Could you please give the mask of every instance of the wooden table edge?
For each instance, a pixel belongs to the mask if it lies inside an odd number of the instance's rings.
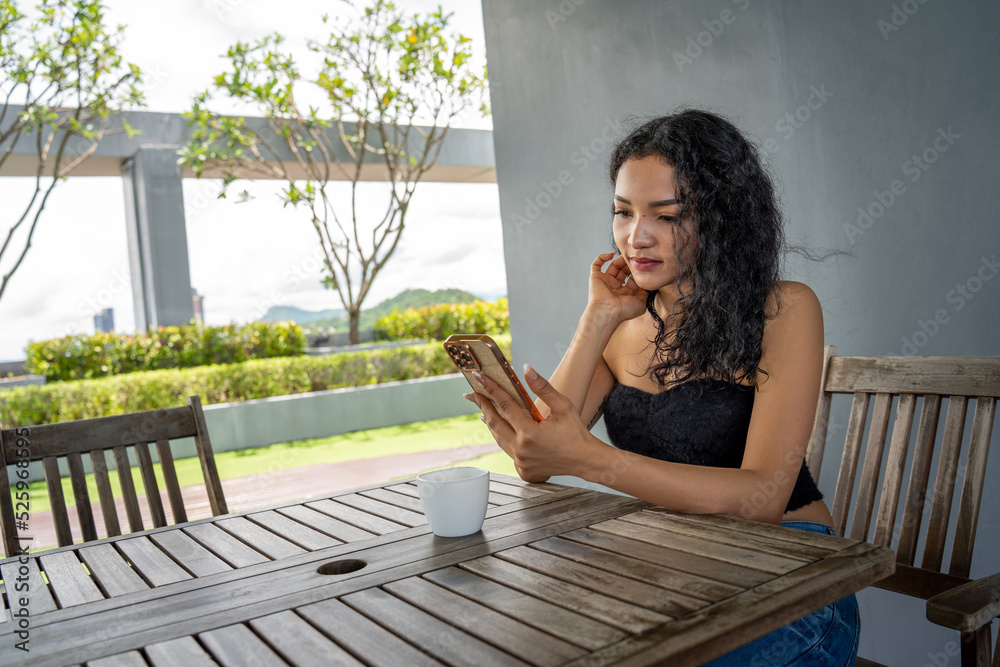
[[[667,658],[671,667],[695,667],[720,656],[835,602],[892,574],[895,569],[895,552],[890,549],[863,542],[857,542],[849,549],[831,554],[825,558],[805,565],[794,572],[802,572],[819,568],[828,568],[830,563],[836,563],[840,567],[850,567],[856,571],[856,576],[850,580],[838,579],[838,585],[831,586],[820,579],[813,579],[807,587],[788,587],[776,593],[790,599],[780,607],[779,613],[768,613],[741,628],[741,636],[726,632],[708,642],[699,641],[690,635],[683,635],[678,632],[684,626],[708,622],[706,618],[714,615],[721,607],[742,603],[738,600],[775,583],[769,582],[708,606],[678,622],[642,635],[629,638],[566,664],[561,667],[601,667],[612,665],[619,667],[647,667],[663,664]],[[817,602],[811,612],[799,614],[787,611],[789,607],[811,595],[815,595]],[[865,583],[860,587],[854,585],[859,576]],[[680,647],[676,647],[678,636],[685,637]]]

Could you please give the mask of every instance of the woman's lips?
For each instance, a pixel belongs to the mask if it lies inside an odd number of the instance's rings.
[[[662,263],[662,261],[653,259],[633,257],[629,260],[634,271],[649,271],[658,268]]]

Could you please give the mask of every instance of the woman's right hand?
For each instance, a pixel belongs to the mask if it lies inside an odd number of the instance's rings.
[[[645,312],[648,292],[638,287],[632,279],[624,256],[612,252],[599,255],[591,266],[588,309],[594,309],[616,322],[620,322],[635,318]],[[607,268],[603,266],[610,261]]]

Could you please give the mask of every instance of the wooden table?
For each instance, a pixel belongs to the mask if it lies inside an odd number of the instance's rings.
[[[397,482],[316,500],[194,522],[0,562],[6,593],[0,628],[0,664],[5,665],[271,665],[608,665],[698,665],[893,573],[894,552],[871,544],[724,517],[679,514],[630,498],[551,484],[527,485],[515,478],[492,476],[491,507],[482,532],[463,538],[437,538],[427,528],[413,482]],[[26,630],[17,616],[22,595],[30,598]],[[16,648],[26,635],[30,653]],[[19,580],[29,591],[15,592]]]

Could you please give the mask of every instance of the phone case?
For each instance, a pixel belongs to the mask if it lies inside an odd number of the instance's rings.
[[[490,378],[517,400],[523,411],[537,421],[541,421],[542,417],[532,401],[498,345],[489,336],[481,334],[453,334],[444,341],[444,346],[450,357],[474,391],[485,396],[482,386],[473,376],[473,372],[477,371],[481,374]]]

